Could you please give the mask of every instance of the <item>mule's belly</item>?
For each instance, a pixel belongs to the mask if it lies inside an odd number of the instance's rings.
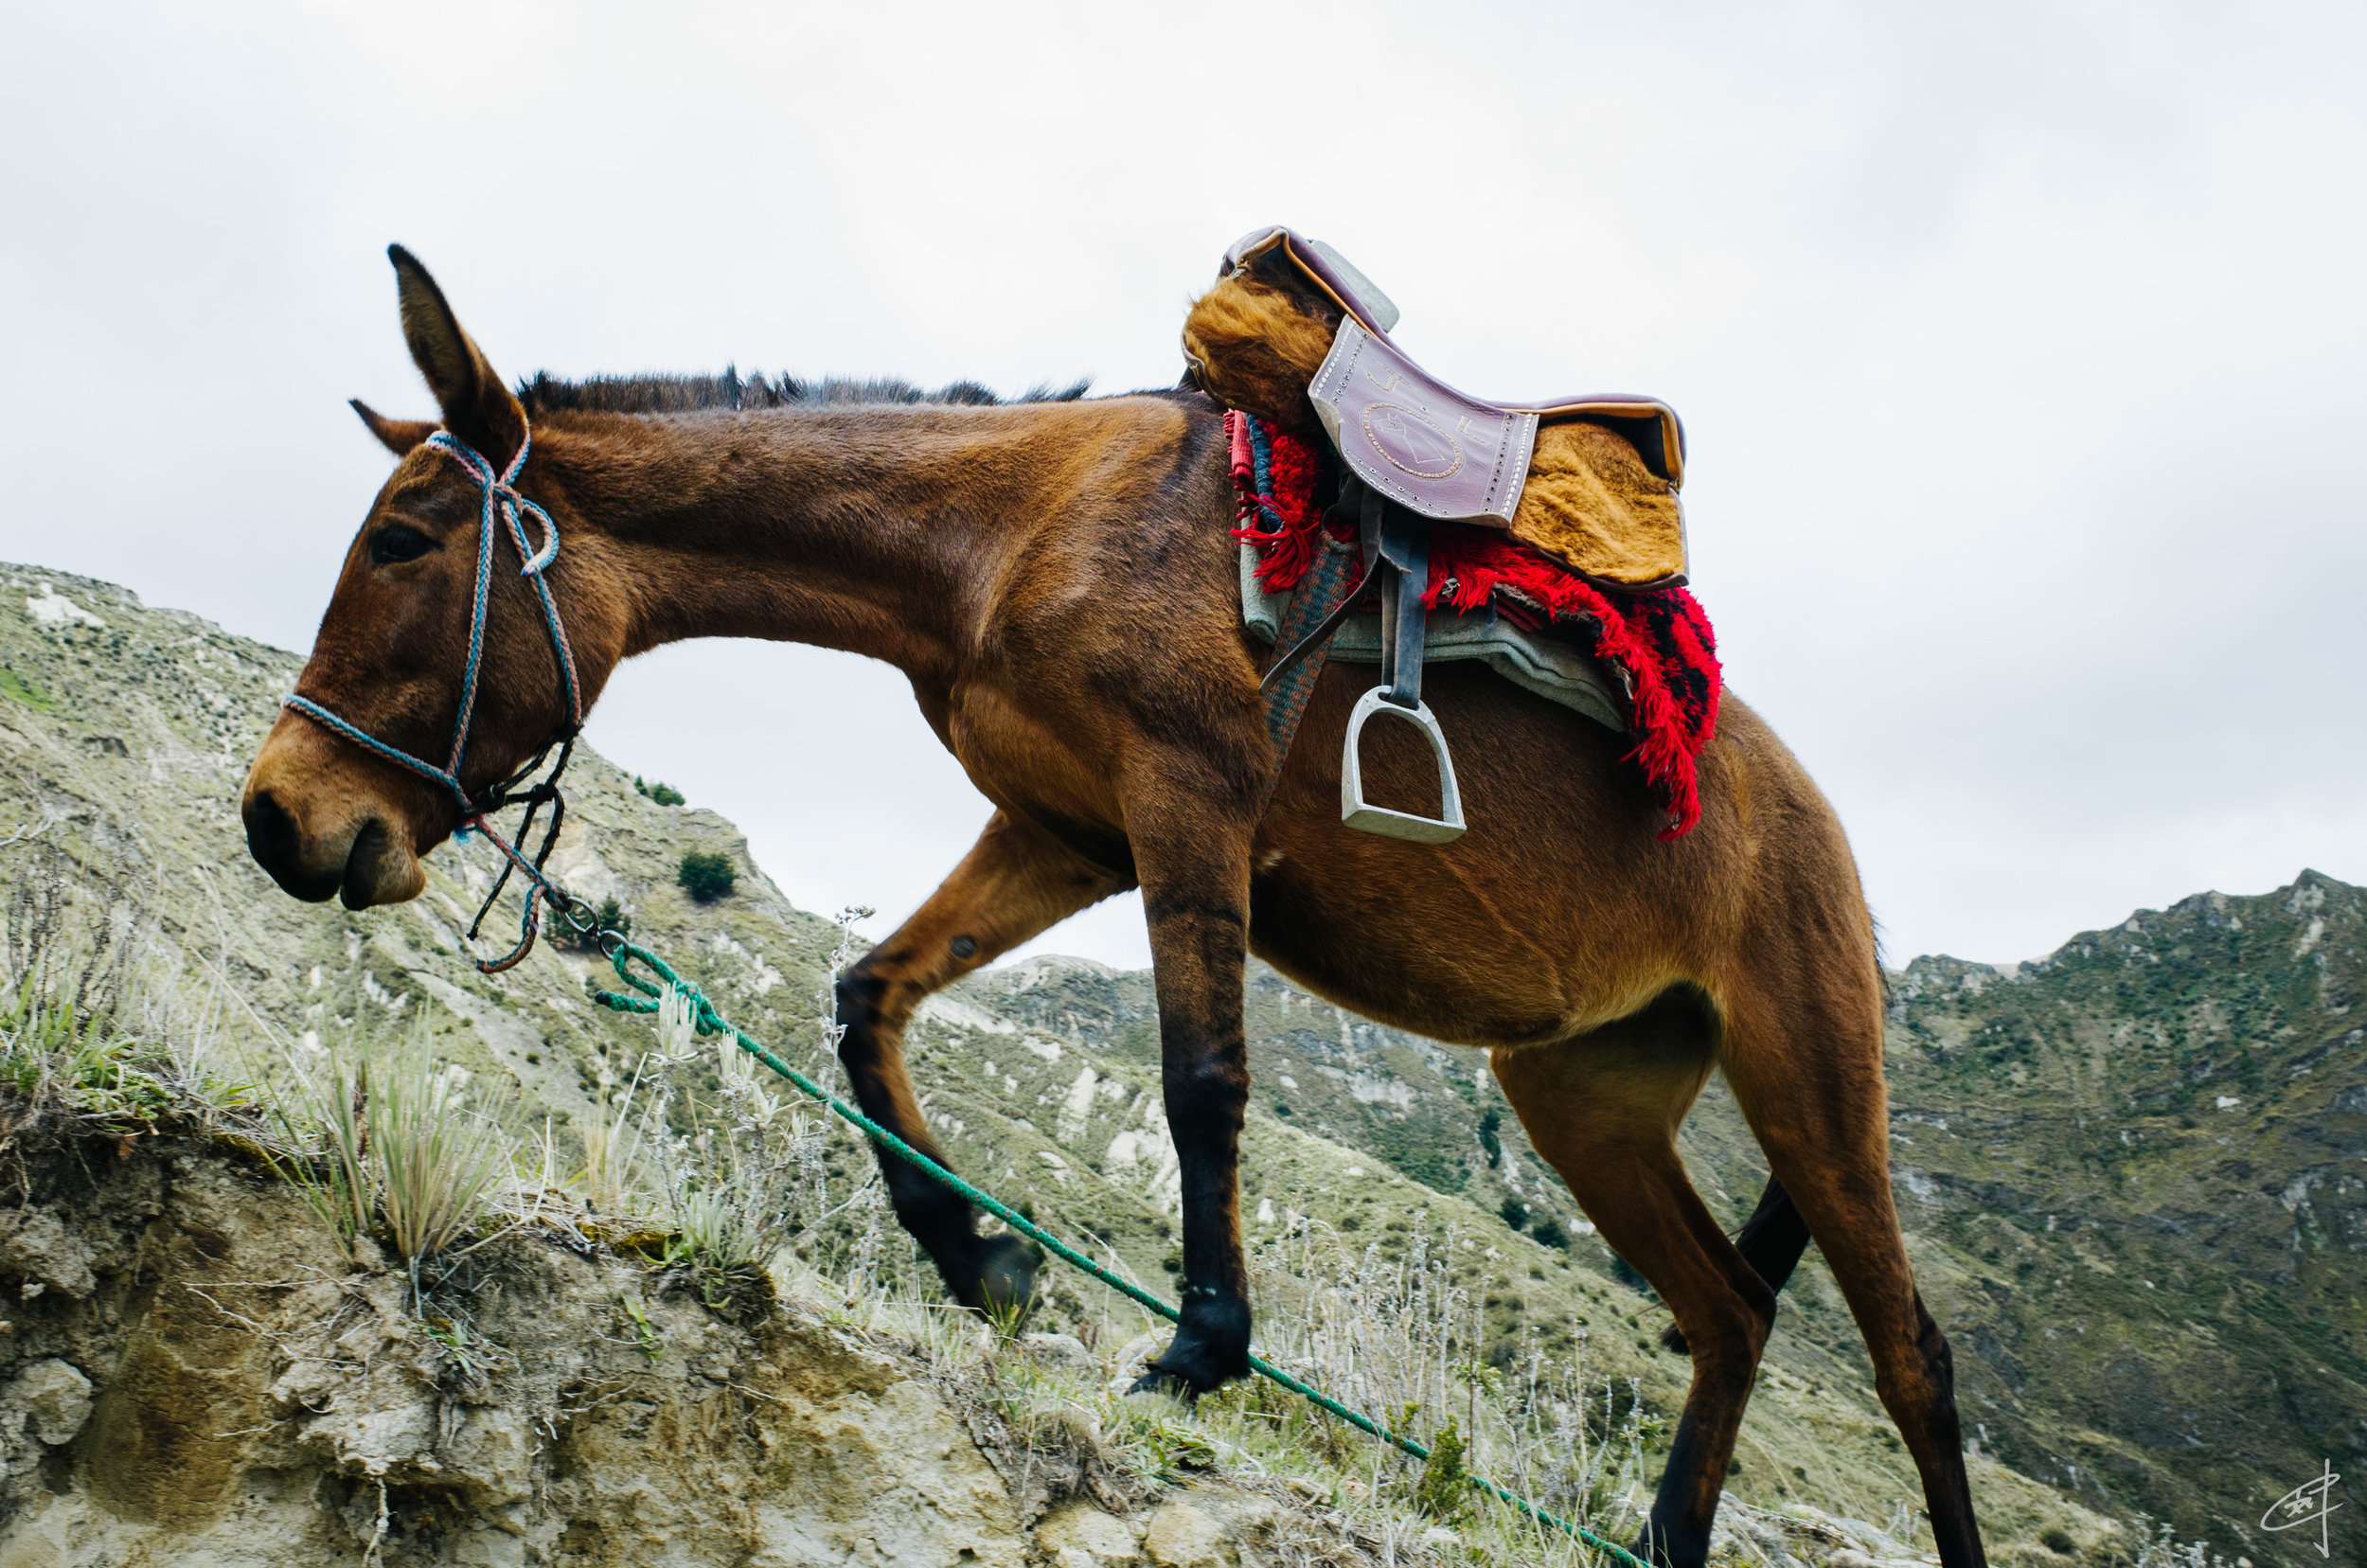
[[[1468,831],[1448,846],[1420,846],[1347,829],[1340,821],[1341,748],[1347,709],[1372,676],[1333,666],[1321,681],[1259,832],[1253,861],[1251,949],[1297,983],[1364,1016],[1444,1041],[1489,1047],[1562,1039],[1634,1012],[1676,982],[1704,980],[1723,928],[1713,862],[1736,850],[1730,814],[1712,811],[1693,833],[1669,844],[1656,838],[1664,822],[1635,770],[1620,759],[1629,741],[1475,668],[1446,667],[1430,671],[1425,693],[1451,746]],[[1361,746],[1368,795],[1403,810],[1435,811],[1437,789],[1427,745],[1407,726],[1374,724]]]

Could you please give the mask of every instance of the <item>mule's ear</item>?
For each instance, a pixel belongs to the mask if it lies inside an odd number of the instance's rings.
[[[526,425],[523,407],[502,383],[480,349],[462,329],[440,289],[414,256],[399,244],[387,250],[398,277],[401,324],[410,352],[438,401],[445,427],[500,469],[506,467],[525,438]]]
[[[399,457],[404,456],[427,439],[436,427],[433,421],[396,419],[381,415],[359,399],[350,399],[349,404],[369,431],[392,453]]]

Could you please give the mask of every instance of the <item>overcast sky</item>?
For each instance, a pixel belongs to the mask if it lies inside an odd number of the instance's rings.
[[[2193,891],[2265,891],[2306,865],[2367,882],[2359,592],[2367,582],[2360,200],[2367,169],[2367,9],[2353,6],[1983,5],[959,7],[508,5],[18,6],[0,57],[0,558],[99,576],[286,648],[307,649],[347,542],[388,463],[343,404],[433,412],[399,338],[385,242],[414,247],[504,374],[721,368],[972,377],[1007,390],[1089,373],[1104,391],[1171,383],[1183,310],[1237,234],[1276,220],[1335,242],[1402,306],[1401,342],[1451,383],[1499,397],[1617,388],[1661,395],[1685,416],[1695,587],[1717,627],[1731,686],[1767,715],[1824,785],[1851,831],[1894,963],[1924,951],[2004,962]],[[988,812],[887,668],[797,647],[713,642],[667,649],[620,671],[591,731],[601,750],[739,821],[765,867],[807,908],[876,905],[881,933],[950,869]],[[1122,900],[1057,930],[1039,948],[1144,963],[1139,904]]]

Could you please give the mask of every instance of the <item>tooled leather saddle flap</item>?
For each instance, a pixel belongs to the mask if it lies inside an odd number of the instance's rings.
[[[1672,408],[1655,399],[1621,394],[1594,394],[1531,403],[1492,402],[1462,394],[1425,371],[1387,336],[1399,315],[1395,304],[1334,249],[1276,225],[1246,235],[1226,252],[1227,272],[1278,247],[1306,277],[1337,304],[1345,316],[1308,394],[1337,450],[1359,478],[1424,517],[1509,527],[1519,506],[1539,422],[1576,418],[1609,425],[1629,440],[1646,466],[1674,490],[1682,486],[1684,454],[1682,427]]]
[[[1342,321],[1329,354],[1309,387],[1308,397],[1343,459],[1366,485],[1421,516],[1510,527],[1526,478],[1539,417],[1535,413],[1504,409],[1466,397],[1430,376],[1388,341],[1351,318]]]

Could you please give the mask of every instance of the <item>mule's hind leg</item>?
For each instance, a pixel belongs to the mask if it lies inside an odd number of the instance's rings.
[[[1781,1292],[1811,1240],[1806,1225],[1779,1181],[1770,1178],[1754,1209],[1734,1239],[1737,1249],[1773,1292]],[[1664,1346],[1682,1355],[1689,1351],[1682,1332],[1672,1324],[1661,1336]]]
[[[1783,966],[1791,978],[1781,1001],[1749,994],[1728,997],[1722,1063],[1740,1108],[1846,1297],[1875,1365],[1877,1390],[1917,1465],[1938,1549],[1946,1568],[1983,1568],[1985,1562],[1966,1475],[1949,1346],[1916,1291],[1892,1201],[1880,997],[1869,963],[1862,977],[1803,985],[1799,977],[1816,972],[1799,965]]]
[[[1711,1027],[1704,1005],[1693,992],[1675,992],[1637,1014],[1568,1042],[1497,1051],[1491,1059],[1495,1075],[1539,1154],[1557,1168],[1608,1244],[1639,1271],[1669,1306],[1694,1357],[1694,1377],[1638,1556],[1665,1568],[1697,1568],[1706,1560],[1712,1521],[1774,1308],[1774,1293],[1727,1237],[1693,1189],[1675,1148],[1675,1134],[1713,1065]]]
[[[914,1010],[928,995],[1075,913],[1130,885],[1128,879],[1088,863],[1034,826],[997,811],[962,863],[912,917],[840,977],[836,1008],[844,1032],[839,1051],[860,1108],[917,1149],[944,1163],[916,1100],[903,1059],[901,1037]],[[1017,1237],[980,1238],[970,1203],[882,1148],[878,1156],[898,1220],[930,1256],[955,1299],[971,1309],[1023,1303],[1032,1290],[1033,1263]]]

